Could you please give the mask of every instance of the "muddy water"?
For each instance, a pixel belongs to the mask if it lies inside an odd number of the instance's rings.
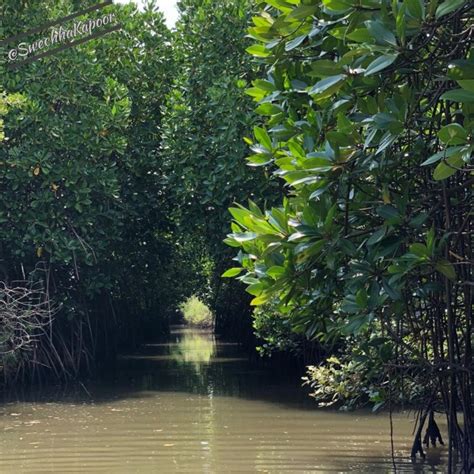
[[[391,458],[388,417],[367,412],[347,413],[316,410],[313,402],[302,392],[297,377],[260,368],[241,353],[237,345],[217,343],[210,333],[181,329],[173,332],[169,343],[146,346],[139,354],[122,358],[117,371],[108,374],[101,383],[73,389],[50,390],[12,396],[0,404],[0,473],[226,473],[236,472],[303,473],[395,473]],[[397,472],[444,473],[445,452],[435,450],[425,462],[412,465],[408,459],[413,421],[407,414],[398,414],[394,419]]]

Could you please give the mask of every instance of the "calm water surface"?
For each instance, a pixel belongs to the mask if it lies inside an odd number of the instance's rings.
[[[316,410],[314,403],[302,392],[298,377],[261,368],[241,353],[237,345],[216,342],[214,336],[206,332],[186,329],[176,329],[169,343],[148,345],[138,354],[121,358],[118,369],[101,383],[74,390],[45,391],[6,397],[0,408],[0,473],[9,473],[246,473],[257,472],[280,473],[292,472],[307,473],[395,473],[391,458],[388,417],[367,412],[347,413]],[[398,414],[394,419],[397,472],[442,473],[445,450],[434,450],[426,462],[413,465],[408,460],[413,422],[409,414]]]

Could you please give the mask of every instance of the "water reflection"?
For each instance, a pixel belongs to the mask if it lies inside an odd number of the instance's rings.
[[[237,344],[219,341],[210,331],[177,327],[172,331],[170,342],[145,345],[139,353],[122,357],[117,371],[109,382],[125,386],[140,386],[142,390],[182,392],[203,395],[211,393],[214,395],[238,397],[252,400],[261,400],[314,410],[314,403],[301,388],[299,376],[292,371],[263,367],[260,359],[242,353],[241,347]]]
[[[321,473],[338,472],[393,473],[387,417],[364,412],[344,413],[316,410],[313,403],[302,391],[297,374],[265,368],[241,353],[238,345],[222,343],[208,332],[176,329],[168,342],[146,346],[138,353],[122,357],[117,368],[98,384],[87,384],[87,393],[82,389],[65,393],[37,391],[8,400],[0,409],[0,470],[2,474],[28,472],[139,473],[300,472]],[[401,413],[395,417],[395,441],[398,472],[435,473],[444,471],[445,449],[436,450],[426,462],[412,465],[408,460],[413,422],[411,417]]]

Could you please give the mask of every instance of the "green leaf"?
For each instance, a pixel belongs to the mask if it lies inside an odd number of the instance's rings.
[[[338,64],[333,61],[329,60],[319,60],[312,62],[311,67],[312,71],[309,73],[311,76],[322,77],[333,76],[342,72],[342,67]]]
[[[409,252],[418,257],[423,258],[429,258],[430,256],[428,249],[424,244],[419,243],[415,243],[409,246]]]
[[[464,162],[460,153],[454,155],[447,160],[440,163],[438,165],[435,169],[433,177],[438,181],[446,179],[450,177],[455,174],[458,170],[458,168],[462,168]]]
[[[421,166],[426,166],[434,163],[444,158],[447,158],[460,151],[463,150],[463,147],[451,147],[444,150],[433,155],[422,163]]]
[[[344,11],[351,7],[352,6],[350,3],[343,0],[322,0],[323,5],[327,8],[331,10],[338,11]]]
[[[302,20],[308,17],[308,16],[312,16],[317,11],[318,7],[317,5],[302,5],[293,10],[288,16],[289,19]]]
[[[270,103],[265,103],[260,105],[260,106],[256,108],[255,112],[260,115],[264,115],[269,116],[278,114],[282,112],[282,109]]]
[[[260,282],[252,284],[251,285],[247,287],[246,291],[250,294],[254,296],[259,296],[262,292],[267,287],[264,283]]]
[[[378,21],[366,21],[365,23],[369,32],[376,41],[380,44],[387,44],[393,46],[397,46],[397,42],[394,34],[388,29],[385,26],[382,22]]]
[[[253,214],[248,210],[240,207],[235,207],[237,208],[229,208],[229,211],[235,220],[240,224],[247,227],[252,218]]]
[[[377,209],[377,214],[378,214],[383,218],[387,220],[390,220],[395,218],[399,218],[400,216],[398,209],[390,205],[385,205],[378,208]]]
[[[455,102],[474,103],[474,92],[462,89],[456,89],[447,92],[442,95],[440,99],[446,100],[450,100]]]
[[[447,260],[441,260],[435,265],[435,269],[439,272],[446,276],[447,278],[451,280],[455,280],[456,278],[456,272],[454,266]]]
[[[257,167],[266,166],[273,162],[273,158],[271,155],[267,154],[255,154],[248,157],[247,156],[248,166],[253,167]]]
[[[308,259],[316,255],[320,254],[321,250],[326,246],[326,240],[320,240],[313,243],[304,243],[298,244],[295,248],[295,255],[299,256],[300,260]]]
[[[226,245],[230,247],[237,248],[241,247],[241,244],[233,239],[234,238],[229,237],[223,240],[223,241]]]
[[[393,55],[383,55],[379,57],[369,64],[364,74],[366,76],[372,75],[381,71],[389,66],[394,63],[398,56],[398,53]]]
[[[435,180],[439,181],[442,180],[446,179],[450,177],[456,173],[455,169],[449,166],[444,162],[441,162],[436,168],[433,176]]]
[[[415,18],[419,20],[425,19],[424,18],[425,14],[424,5],[424,1],[422,0],[405,0],[404,3],[410,15]]]
[[[457,81],[458,83],[462,88],[463,89],[469,91],[474,92],[474,79],[465,79],[463,80],[459,80]]]
[[[292,10],[293,6],[291,3],[287,2],[284,0],[267,0],[267,3],[272,6],[284,12],[289,12]]]
[[[272,141],[268,133],[264,128],[258,127],[254,127],[254,134],[259,143],[264,146],[267,150],[271,152],[273,147],[272,146]]]
[[[352,334],[357,335],[362,332],[371,321],[372,318],[368,315],[361,315],[357,316],[351,317],[349,322],[344,328],[344,334]]]
[[[260,296],[253,299],[250,304],[253,306],[260,306],[265,304],[266,303],[270,300],[270,295],[264,294]]]
[[[258,57],[266,58],[266,57],[270,56],[271,52],[266,49],[263,45],[259,44],[255,44],[247,48],[246,51],[251,55]]]
[[[360,309],[364,309],[367,307],[368,301],[368,295],[366,290],[364,289],[360,289],[357,293],[355,299],[356,303]]]
[[[232,237],[239,243],[251,241],[255,240],[258,236],[258,234],[253,232],[243,232],[241,233],[237,233],[231,234],[231,238]]]
[[[316,83],[308,92],[308,94],[313,95],[319,94],[323,93],[327,91],[331,88],[338,85],[342,85],[346,77],[343,73],[338,75],[329,77],[322,80]]]
[[[458,80],[469,80],[474,79],[474,59],[467,59],[455,60],[449,63],[448,68],[448,75],[451,79]]]
[[[439,139],[444,143],[448,145],[456,145],[465,144],[468,140],[468,133],[460,124],[454,123],[449,125],[442,127],[438,134]]]
[[[397,301],[402,299],[402,296],[399,290],[393,287],[390,283],[386,278],[382,278],[382,285],[385,291],[392,300]]]
[[[371,37],[367,28],[358,28],[345,35],[345,38],[358,42],[365,43],[370,41]]]
[[[285,268],[281,266],[273,266],[266,271],[267,275],[276,280],[277,279],[281,277],[285,274]]]
[[[438,19],[456,10],[462,6],[466,3],[466,0],[448,0],[439,5],[436,11],[436,19]]]
[[[285,51],[289,52],[301,45],[307,37],[307,35],[301,35],[286,43],[285,46]]]
[[[252,84],[257,88],[267,92],[274,92],[276,89],[275,85],[271,82],[266,80],[256,79]]]
[[[386,231],[385,227],[383,227],[374,233],[372,235],[368,240],[367,243],[367,245],[371,246],[376,244],[382,240],[385,236],[386,235]]]
[[[396,20],[396,28],[397,36],[399,37],[401,45],[405,45],[406,41],[406,27],[407,23],[406,14],[406,6],[404,3],[400,8],[397,15]]]
[[[223,274],[222,273],[222,278],[232,278],[237,276],[244,270],[243,268],[239,268],[235,267],[237,268],[232,268],[228,270]]]

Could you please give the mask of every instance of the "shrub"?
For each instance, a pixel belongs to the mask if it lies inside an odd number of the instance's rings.
[[[214,320],[213,315],[209,308],[196,296],[192,296],[180,305],[180,309],[187,324],[194,326],[201,327],[209,327],[213,326]]]

